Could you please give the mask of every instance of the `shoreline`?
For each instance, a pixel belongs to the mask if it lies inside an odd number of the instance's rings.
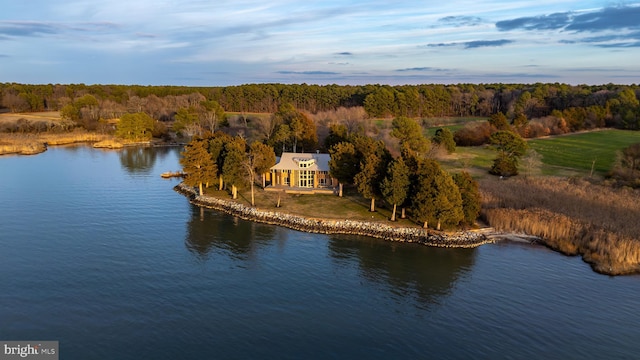
[[[486,235],[481,231],[463,231],[449,234],[416,227],[394,227],[384,224],[372,222],[310,218],[274,211],[262,210],[235,202],[207,196],[199,196],[193,188],[180,183],[174,187],[175,191],[186,197],[194,205],[221,211],[245,220],[280,226],[299,231],[311,233],[328,234],[358,235],[390,241],[412,243],[435,247],[450,248],[474,248],[485,244],[497,242],[495,237]]]
[[[80,138],[64,137],[55,138],[29,137],[21,139],[20,143],[3,143],[0,135],[0,156],[7,155],[35,155],[46,152],[50,146],[58,146],[88,144],[95,149],[116,150],[126,147],[143,146],[150,147],[173,146],[183,145],[179,143],[174,144],[170,143],[149,141],[141,142],[121,142],[113,137],[92,133],[85,134],[80,134]]]

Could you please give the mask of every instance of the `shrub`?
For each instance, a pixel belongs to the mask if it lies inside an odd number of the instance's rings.
[[[488,143],[492,130],[491,125],[487,122],[477,122],[475,123],[470,123],[466,125],[462,128],[458,130],[454,133],[454,140],[457,146],[479,146]]]

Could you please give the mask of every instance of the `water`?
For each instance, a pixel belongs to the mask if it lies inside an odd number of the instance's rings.
[[[190,205],[185,198],[171,190],[178,180],[161,180],[159,173],[178,169],[178,149],[127,149],[120,151],[103,151],[80,147],[53,147],[41,155],[26,157],[0,157],[0,340],[59,340],[61,359],[170,359],[325,358],[570,359],[637,359],[640,349],[639,276],[611,277],[596,274],[578,258],[561,256],[542,247],[511,243],[456,250],[390,243],[361,237],[316,235],[248,222]]]

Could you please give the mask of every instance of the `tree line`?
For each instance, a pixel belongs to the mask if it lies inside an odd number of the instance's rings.
[[[562,115],[568,128],[575,130],[593,126],[609,126],[630,129],[640,129],[640,85],[572,85],[556,83],[516,84],[466,84],[444,85],[433,84],[392,86],[379,84],[355,86],[343,85],[271,84],[249,84],[236,86],[210,87],[60,84],[32,85],[3,82],[0,86],[0,105],[13,112],[59,110],[65,108],[79,118],[92,120],[116,118],[125,113],[145,112],[155,120],[172,121],[179,110],[195,106],[204,101],[216,101],[226,112],[251,113],[275,113],[284,103],[292,104],[294,108],[313,114],[340,108],[363,107],[368,117],[377,118],[404,116],[414,118],[475,116],[486,117],[499,112],[506,114],[511,120],[521,115],[530,120]]]

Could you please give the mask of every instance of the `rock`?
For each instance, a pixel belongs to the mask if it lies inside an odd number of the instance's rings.
[[[351,220],[311,219],[295,215],[270,211],[264,211],[234,202],[206,196],[198,196],[196,190],[182,183],[173,188],[178,192],[188,197],[192,204],[221,211],[246,220],[281,226],[300,231],[313,233],[361,235],[391,241],[417,243],[429,246],[457,248],[468,248],[475,247],[495,241],[480,232],[472,232],[464,231],[452,234],[436,233],[430,233],[428,229],[418,228],[400,228],[378,223]]]

